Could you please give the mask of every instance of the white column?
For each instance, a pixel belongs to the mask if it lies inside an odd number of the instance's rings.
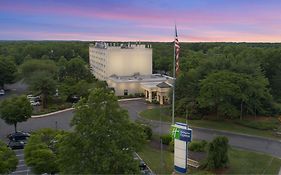
[[[152,101],[152,93],[153,92],[149,91],[149,97],[148,99],[151,103]]]
[[[159,101],[160,105],[163,105],[163,95],[160,95],[160,97]]]

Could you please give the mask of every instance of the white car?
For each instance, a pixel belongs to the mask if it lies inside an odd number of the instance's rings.
[[[31,95],[27,95],[28,100],[29,99],[34,98],[34,96],[30,94]]]
[[[40,102],[38,101],[30,101],[31,105],[34,106],[40,106]]]
[[[0,89],[0,95],[5,95],[5,91],[2,89]]]

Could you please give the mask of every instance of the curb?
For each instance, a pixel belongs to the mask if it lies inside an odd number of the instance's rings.
[[[144,98],[127,98],[125,99],[119,99],[118,102],[129,101],[140,100]]]
[[[74,110],[74,108],[68,108],[63,110],[62,110],[49,113],[40,115],[34,115],[30,117],[32,118],[40,118],[45,117],[56,114],[72,110]],[[126,99],[122,99],[118,100],[118,102],[129,101],[137,100],[141,100],[143,98],[130,98]]]
[[[74,110],[74,108],[68,108],[63,110],[62,110],[50,113],[39,115],[34,115],[30,117],[32,118],[40,118],[45,117],[56,114],[68,111]]]

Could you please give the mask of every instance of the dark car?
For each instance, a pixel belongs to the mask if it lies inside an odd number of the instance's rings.
[[[141,159],[139,166],[140,170],[146,170],[147,168],[147,167],[146,163],[142,160]]]
[[[80,97],[76,95],[71,95],[70,97],[69,95],[66,101],[72,103],[77,103],[80,99]]]
[[[16,132],[8,135],[9,140],[12,141],[23,141],[27,140],[30,136],[30,134],[25,132],[19,131]]]
[[[20,141],[21,140],[16,141],[14,140],[10,140],[9,144],[8,142],[8,147],[10,147],[12,149],[23,149],[26,143],[27,142],[22,140]]]

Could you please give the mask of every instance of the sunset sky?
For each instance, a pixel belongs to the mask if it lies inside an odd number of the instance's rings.
[[[74,0],[0,0],[0,40],[102,40],[125,41],[172,41],[174,37],[174,24],[177,23],[179,40],[187,42],[213,42],[217,41],[250,42],[281,42],[281,0]]]

